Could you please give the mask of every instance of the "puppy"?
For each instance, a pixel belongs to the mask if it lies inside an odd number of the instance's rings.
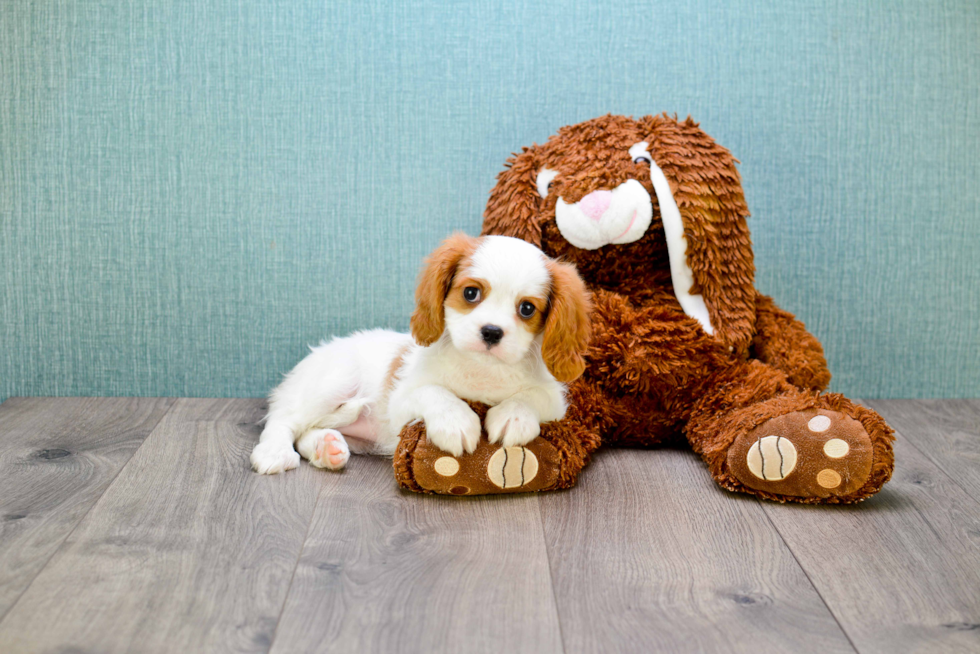
[[[298,467],[300,454],[316,467],[338,470],[345,466],[351,453],[393,455],[402,427],[414,420],[424,420],[429,442],[455,456],[474,452],[481,434],[480,420],[463,400],[471,400],[491,405],[485,424],[489,440],[507,446],[524,445],[539,435],[540,423],[560,419],[566,411],[564,384],[582,375],[589,333],[589,295],[573,267],[548,258],[538,248],[519,239],[501,236],[471,237],[459,233],[446,240],[427,260],[416,291],[416,308],[411,319],[411,335],[382,330],[363,331],[316,346],[271,394],[265,429],[251,455],[253,470],[270,475]]]

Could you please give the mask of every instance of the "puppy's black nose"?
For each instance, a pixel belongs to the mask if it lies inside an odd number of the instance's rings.
[[[503,329],[494,325],[485,325],[480,329],[483,341],[490,347],[499,343],[503,337],[504,333]]]

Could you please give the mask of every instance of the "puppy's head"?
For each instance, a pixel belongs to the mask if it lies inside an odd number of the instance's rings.
[[[589,335],[589,295],[573,266],[549,259],[537,247],[518,239],[501,236],[471,237],[457,233],[448,239],[428,258],[416,292],[417,307],[411,319],[412,334],[418,343],[429,346],[446,334],[456,349],[478,356],[488,356],[513,365],[522,360],[540,343],[542,359],[554,377],[560,381],[570,381],[582,374]]]

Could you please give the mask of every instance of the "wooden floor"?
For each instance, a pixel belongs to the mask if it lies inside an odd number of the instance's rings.
[[[877,497],[850,507],[779,505],[725,492],[713,485],[700,459],[685,450],[602,451],[571,492],[480,498],[430,497],[398,491],[388,459],[355,457],[345,473],[320,472],[307,466],[268,478],[249,472],[248,455],[258,436],[263,403],[257,400],[75,399],[11,399],[0,406],[0,652],[532,652],[967,652],[980,653],[980,401],[867,401],[897,429],[895,477]]]

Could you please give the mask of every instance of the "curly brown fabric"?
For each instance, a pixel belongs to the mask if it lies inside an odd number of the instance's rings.
[[[755,290],[752,246],[746,220],[748,213],[734,157],[689,119],[681,121],[666,115],[631,118],[610,115],[563,128],[544,144],[525,148],[509,160],[489,198],[482,233],[515,236],[540,246],[547,254],[575,264],[593,294],[592,337],[585,374],[569,386],[569,411],[563,420],[542,426],[542,436],[558,450],[556,488],[569,488],[600,445],[652,447],[682,435],[706,463],[711,476],[724,488],[778,501],[847,504],[875,494],[890,477],[893,468],[892,431],[877,414],[835,394],[820,395],[831,380],[820,343],[791,315]],[[566,240],[556,222],[556,202],[575,204],[594,191],[610,191],[630,180],[637,180],[649,194],[654,216],[643,236],[634,242],[582,250]],[[702,296],[714,334],[684,312],[674,291],[664,225],[648,162],[634,160],[628,150],[637,143],[647,142],[650,155],[666,177],[682,219],[687,249],[685,256],[694,281],[690,293]],[[396,477],[404,487],[419,491],[407,464],[424,428],[418,425],[406,433],[396,459]],[[546,168],[557,172],[545,198],[537,191],[537,173]]]

